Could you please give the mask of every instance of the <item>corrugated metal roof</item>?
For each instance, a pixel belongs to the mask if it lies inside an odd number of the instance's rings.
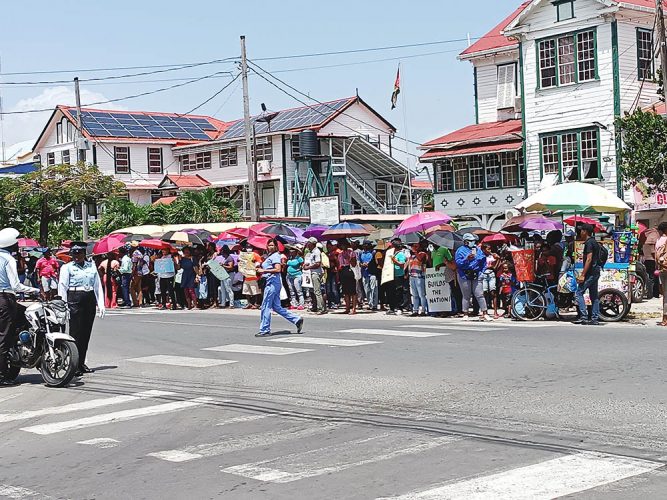
[[[448,149],[437,148],[430,150],[419,158],[421,161],[428,160],[432,160],[438,158],[443,158],[474,155],[476,154],[495,153],[510,151],[516,151],[522,148],[523,143],[520,139],[515,141],[511,141],[496,143],[479,144],[479,145]]]
[[[522,128],[521,120],[505,120],[507,121],[494,122],[471,125],[450,133],[438,138],[425,143],[420,147],[424,149],[430,149],[435,146],[442,145],[449,145],[453,146],[459,143],[472,143],[478,141],[492,142],[492,140],[502,140],[503,136],[511,140],[511,136],[521,134]]]

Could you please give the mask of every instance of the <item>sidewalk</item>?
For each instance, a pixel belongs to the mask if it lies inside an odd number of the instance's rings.
[[[628,317],[629,320],[643,320],[655,318],[658,319],[662,317],[662,298],[652,298],[652,299],[644,301],[640,303],[633,303]]]

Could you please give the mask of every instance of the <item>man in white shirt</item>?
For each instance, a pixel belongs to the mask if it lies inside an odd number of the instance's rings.
[[[310,271],[313,288],[313,294],[315,298],[316,308],[318,314],[326,314],[321,288],[323,272],[321,255],[321,251],[317,246],[317,239],[312,237],[307,241],[306,245],[309,251],[305,256],[304,269]]]

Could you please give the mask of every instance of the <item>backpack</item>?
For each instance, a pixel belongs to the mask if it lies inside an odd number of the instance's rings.
[[[667,272],[667,245],[662,245],[655,253],[655,259],[658,269],[662,272]]]
[[[606,264],[609,257],[609,251],[607,247],[598,243],[598,263],[601,269],[604,268],[605,264]]]

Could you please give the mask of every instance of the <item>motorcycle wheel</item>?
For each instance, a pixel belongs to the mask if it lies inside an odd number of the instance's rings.
[[[638,274],[634,276],[634,282],[632,288],[632,303],[639,303],[643,301],[645,296],[646,285],[644,279]]]
[[[8,371],[5,378],[8,380],[13,381],[17,379],[19,375],[21,369],[20,365],[11,364],[9,367]]]
[[[529,287],[516,291],[512,297],[511,308],[513,317],[525,321],[534,321],[539,319],[544,315],[546,308],[545,296],[539,291]]]
[[[600,320],[606,322],[616,322],[620,321],[626,317],[630,310],[630,305],[626,296],[620,291],[612,288],[599,291],[600,309]]]
[[[79,355],[77,347],[75,343],[71,341],[61,341],[55,345],[54,350],[57,359],[51,359],[48,350],[44,354],[40,366],[40,371],[43,379],[47,386],[52,387],[64,387],[73,379],[79,365]]]

